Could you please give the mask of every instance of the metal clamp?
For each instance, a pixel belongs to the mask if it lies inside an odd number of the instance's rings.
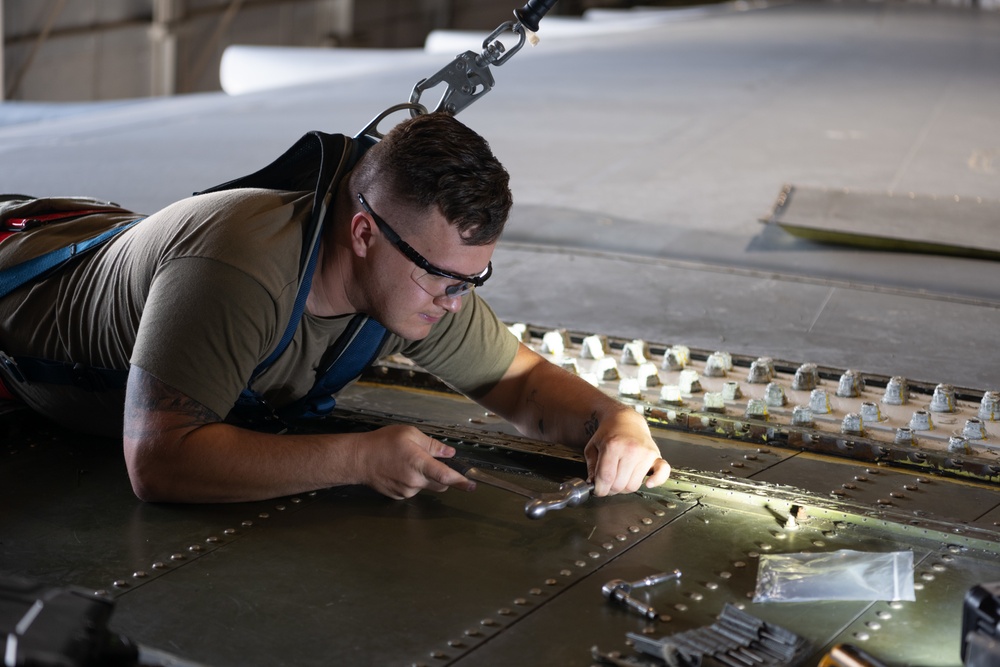
[[[602,588],[602,593],[610,600],[624,606],[628,609],[650,620],[655,620],[659,614],[653,607],[631,596],[631,591],[637,588],[643,588],[681,577],[681,571],[677,569],[672,572],[651,575],[634,582],[627,582],[621,579],[614,579],[607,582]]]

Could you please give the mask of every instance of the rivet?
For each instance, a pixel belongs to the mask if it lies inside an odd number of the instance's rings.
[[[439,659],[443,660],[448,658],[447,654],[441,651],[435,650],[430,653],[431,658]]]
[[[593,559],[601,558],[599,557],[602,555],[598,552],[589,552],[588,556]]]
[[[645,625],[642,630],[642,634],[649,635],[658,634],[657,627],[650,625]],[[662,614],[659,619],[663,620],[664,616]]]
[[[854,413],[849,413],[842,419],[841,432],[845,434],[860,435],[864,435],[863,420],[860,414]]]
[[[730,462],[730,466],[736,468],[744,468],[745,464],[741,462],[737,461],[732,461],[734,462]]]
[[[538,596],[542,595],[542,589],[538,588],[533,588],[529,590],[529,594],[534,596]]]
[[[900,445],[911,446],[915,444],[912,428],[904,426],[897,429],[894,438],[894,443]]]
[[[750,551],[745,555],[750,558],[759,558],[759,552],[755,551]]]
[[[135,571],[132,576],[135,578],[145,578],[148,576],[147,572],[140,570],[139,571]]]
[[[211,536],[207,538],[206,537],[206,542],[212,544],[214,544],[220,542],[220,538],[217,536]]]
[[[570,576],[572,575],[572,571],[568,569],[562,569],[559,574],[562,576]]]
[[[638,526],[629,526],[628,530],[632,533],[638,533],[640,530]]]
[[[813,546],[820,547],[824,547],[826,546],[826,542],[822,540],[813,540],[812,542]]]
[[[876,500],[877,504],[882,505],[889,506],[893,505],[893,501],[887,498],[880,498]]]
[[[887,611],[881,610],[876,613],[877,617],[882,620],[888,620],[892,618],[892,614]]]
[[[284,505],[278,505],[274,508],[279,511],[283,511],[286,510],[286,506]]]
[[[783,387],[774,382],[769,382],[765,388],[764,399],[768,407],[781,407],[787,404],[787,398]]]
[[[528,601],[524,598],[517,598],[514,600],[514,604],[518,606],[524,606],[528,604]]]
[[[859,640],[862,641],[867,641],[870,639],[870,635],[866,632],[857,632],[859,633],[854,633],[854,637]]]
[[[678,603],[674,605],[675,609],[682,612],[687,610],[688,606],[682,603]]]
[[[652,519],[647,517],[643,517],[640,522],[645,525],[650,525],[653,523]]]
[[[932,569],[937,572],[942,572],[946,570],[946,568],[943,564],[937,563],[932,565]]]
[[[987,421],[995,421],[1000,420],[1000,392],[994,391],[986,391],[981,400],[978,413],[978,417],[982,420]]]
[[[770,382],[774,376],[773,359],[766,357],[761,357],[752,362],[747,379],[747,383],[758,384],[764,384]]]
[[[601,547],[608,551],[612,550],[614,547],[613,543],[608,542],[601,545],[603,546]]]
[[[168,566],[164,563],[159,561],[152,563],[152,568],[155,569],[164,569]]]
[[[806,427],[814,425],[813,413],[811,408],[807,406],[798,405],[793,407],[792,418],[792,424],[798,426],[804,426]]]
[[[879,422],[883,419],[878,406],[875,402],[866,401],[861,403],[860,415],[862,422],[870,424]]]
[[[864,475],[855,475],[854,478],[856,481],[863,482],[867,482],[868,478]]]
[[[503,616],[510,616],[514,615],[514,613],[512,609],[508,608],[502,608],[498,610],[498,614],[502,615]]]
[[[474,629],[469,629],[464,632],[465,635],[471,637],[478,637],[482,635],[482,633],[480,630],[473,628]]]
[[[229,536],[236,534],[236,530],[232,528],[227,528],[222,532],[226,535],[231,535]]]
[[[932,573],[926,572],[921,574],[921,578],[926,581],[932,581],[935,579],[935,575]]]
[[[909,427],[914,431],[924,431],[933,429],[933,424],[930,413],[924,410],[919,410],[914,412],[909,423]]]
[[[664,510],[656,509],[658,510],[654,510],[654,514],[659,517],[661,517],[665,516],[666,512]],[[670,508],[673,509],[673,507]]]
[[[832,412],[828,394],[825,389],[815,389],[810,392],[809,408],[813,414],[828,414]]]
[[[747,563],[743,561],[736,561],[732,563],[735,568],[742,568],[746,567]]]
[[[622,542],[627,541],[628,537],[624,534],[618,534],[615,539],[618,541]]]
[[[717,590],[719,586],[718,582],[710,581],[709,582],[705,582],[704,587],[710,590]]]
[[[853,490],[857,488],[855,484],[851,483],[845,483],[841,486],[845,489],[849,490]]]
[[[768,407],[766,402],[762,399],[751,398],[748,402],[745,412],[745,417],[748,418],[761,419],[766,420],[768,417]]]
[[[241,526],[246,528],[251,527],[253,526],[253,522],[249,520],[248,520],[241,522]]]
[[[905,498],[905,494],[899,491],[891,491],[889,495],[893,498]]]
[[[810,391],[817,386],[819,378],[817,364],[810,363],[806,363],[799,366],[795,373],[792,383],[792,389],[799,391]]]
[[[580,560],[579,560],[574,563],[576,567],[586,567],[587,565],[586,561]]]
[[[758,459],[757,455],[753,454],[746,454],[742,457],[746,460],[750,461],[754,461],[758,460]]]
[[[846,492],[840,489],[834,489],[831,491],[831,495],[842,497],[847,495]]]
[[[771,544],[765,543],[761,543],[758,545],[761,551],[771,551],[773,547]]]
[[[948,442],[947,451],[954,453],[958,453],[971,454],[973,451],[968,441],[968,439],[962,436],[950,436]]]
[[[460,640],[449,640],[448,645],[454,648],[463,648],[466,646],[465,643]]]
[[[704,595],[699,592],[691,592],[686,596],[690,599],[694,601],[699,601],[703,600]]]
[[[678,385],[679,390],[682,395],[689,395],[701,392],[702,388],[700,381],[700,376],[698,372],[691,369],[686,369],[681,371],[678,377]]]
[[[195,544],[197,545],[192,545],[188,547],[188,551],[196,553],[201,552],[203,548],[199,545]]]
[[[109,594],[107,590],[105,589],[99,589],[95,591],[94,591],[93,595],[97,597],[107,597]]]
[[[962,434],[965,438],[972,440],[981,440],[986,438],[987,434],[983,422],[977,418],[970,418],[965,423]]]
[[[858,371],[851,369],[847,369],[840,377],[836,394],[839,397],[850,398],[859,397],[864,387],[864,383]]]
[[[708,377],[725,377],[727,372],[726,353],[720,352],[714,352],[707,357],[704,368],[704,375]],[[731,357],[729,357],[729,366],[731,369]]]
[[[170,559],[174,561],[178,561],[185,560],[185,555],[181,553],[175,553],[170,556]]]
[[[301,499],[302,498],[294,497],[289,500],[294,504],[298,504],[302,502]]]
[[[549,586],[553,586],[557,585],[558,581],[557,580],[553,578],[549,578],[544,581],[545,585]]]
[[[116,588],[124,588],[129,586],[129,583],[125,580],[117,580],[113,582],[113,586]]]
[[[947,413],[954,412],[955,408],[955,389],[953,385],[941,383],[936,386],[930,402],[930,410],[933,412],[943,412]]]
[[[490,627],[495,627],[499,625],[497,621],[491,618],[486,618],[480,621],[481,626]]]
[[[267,513],[260,513],[258,516],[258,518],[263,519],[268,519],[270,515]]]
[[[900,376],[894,376],[888,380],[883,397],[883,402],[889,405],[902,405],[908,402],[909,396],[909,392],[907,380]]]

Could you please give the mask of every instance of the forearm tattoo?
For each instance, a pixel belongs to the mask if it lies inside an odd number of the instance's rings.
[[[584,424],[584,431],[588,438],[592,438],[598,429],[600,424],[596,411],[594,411],[588,420]]]
[[[183,420],[173,425],[175,427],[194,427],[209,423],[221,421],[220,417],[199,402],[176,390],[139,368],[133,366],[131,370],[125,405],[125,423],[126,435],[138,436],[143,424],[150,424],[145,413],[156,413],[169,412],[176,416],[183,416]]]
[[[537,425],[538,433],[544,435],[545,429],[543,410],[542,404],[536,398],[538,389],[534,389],[530,394],[526,400],[526,403],[533,405],[538,410],[539,414]]]

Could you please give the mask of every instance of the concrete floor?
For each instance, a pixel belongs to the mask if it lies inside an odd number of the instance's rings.
[[[1000,264],[989,261],[819,246],[760,223],[784,184],[1000,200],[1000,12],[889,4],[796,3],[754,7],[732,4],[636,24],[628,32],[580,32],[547,40],[544,20],[540,42],[494,70],[497,88],[459,116],[485,136],[510,170],[517,203],[486,294],[504,319],[815,363],[982,389],[998,388],[995,334],[1000,323]],[[111,199],[145,212],[265,164],[309,129],[354,134],[385,107],[408,99],[411,86],[451,60],[405,51],[368,73],[238,96],[218,94],[73,107],[0,106],[0,190],[38,195],[87,194]]]

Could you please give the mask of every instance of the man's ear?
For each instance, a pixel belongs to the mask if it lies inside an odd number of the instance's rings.
[[[356,256],[361,257],[366,257],[373,240],[373,222],[362,212],[355,213],[350,222],[350,240],[352,249]]]

